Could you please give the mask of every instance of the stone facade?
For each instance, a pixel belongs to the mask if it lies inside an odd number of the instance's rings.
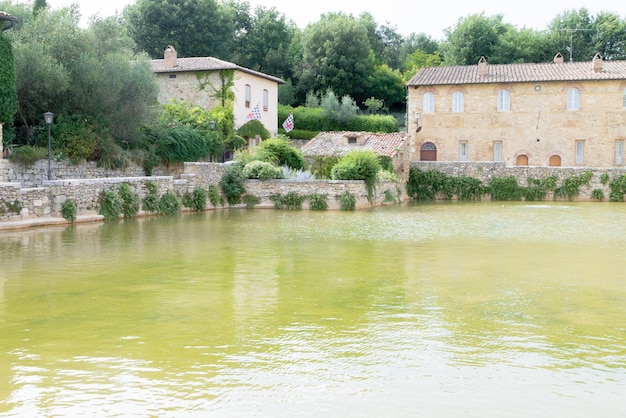
[[[417,161],[433,158],[437,161],[500,161],[509,166],[619,167],[625,164],[626,120],[626,61],[602,61],[598,55],[592,62],[565,62],[557,56],[554,63],[490,65],[483,59],[477,66],[441,67],[423,69],[408,84],[409,131],[412,135],[412,160]]]
[[[421,161],[411,163],[411,166],[423,171],[436,170],[451,176],[469,176],[480,180],[483,184],[487,185],[491,179],[512,176],[517,180],[518,185],[527,186],[529,179],[541,179],[551,176],[556,176],[558,186],[566,178],[580,175],[588,171],[592,172],[593,176],[588,186],[582,186],[577,201],[589,201],[593,190],[598,189],[602,190],[607,200],[610,193],[609,186],[601,183],[601,177],[605,172],[612,179],[626,174],[626,168],[621,167],[605,168],[579,167],[552,167],[508,166],[503,163],[485,162],[480,163],[466,162],[433,162]]]
[[[276,135],[278,131],[278,84],[284,84],[283,79],[242,67],[230,62],[211,57],[196,57],[178,58],[176,50],[172,46],[168,46],[164,53],[164,59],[151,61],[151,67],[156,76],[159,87],[158,101],[164,105],[172,100],[184,100],[206,109],[210,109],[219,104],[220,100],[216,95],[215,91],[221,88],[226,79],[222,79],[226,72],[233,72],[234,76],[232,90],[234,97],[233,109],[235,129],[247,122],[248,116],[253,108],[258,105],[261,115],[260,121],[272,135]]]

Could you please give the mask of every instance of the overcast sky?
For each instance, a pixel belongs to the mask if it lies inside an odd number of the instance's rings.
[[[424,32],[439,41],[444,38],[444,29],[454,26],[460,18],[472,14],[484,12],[487,17],[501,13],[504,17],[504,22],[512,24],[519,28],[525,27],[540,30],[544,30],[552,19],[558,14],[571,10],[585,7],[593,14],[603,11],[614,12],[622,18],[626,18],[626,1],[621,0],[484,0],[475,2],[464,0],[437,0],[426,5],[422,2],[406,0],[247,0],[252,6],[261,5],[265,7],[275,7],[301,28],[318,20],[320,15],[324,13],[341,11],[357,16],[363,12],[369,12],[379,24],[389,24],[396,27],[399,33],[405,35]],[[121,12],[126,5],[134,3],[136,0],[48,0],[48,4],[54,8],[75,3],[79,5],[84,23],[93,15],[97,13],[103,16],[113,15],[116,11]]]

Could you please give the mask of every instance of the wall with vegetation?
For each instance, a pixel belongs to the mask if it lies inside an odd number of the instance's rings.
[[[626,174],[626,168],[622,167],[614,168],[562,167],[507,166],[503,163],[487,162],[429,162],[422,161],[411,163],[411,167],[424,171],[435,170],[452,177],[460,177],[465,176],[480,180],[486,187],[492,179],[503,179],[512,176],[520,186],[526,186],[533,181],[555,176],[557,186],[569,179],[581,176],[588,172],[592,174],[589,182],[580,186],[579,193],[575,200],[579,201],[594,200],[602,200],[592,198],[593,190],[602,190],[606,202],[611,193],[609,180],[621,177]],[[551,200],[553,196],[550,191],[545,199]],[[488,194],[485,198],[489,198]]]
[[[218,186],[228,163],[185,163],[182,173],[178,176],[136,176],[51,180],[43,180],[40,187],[23,188],[22,184],[15,182],[0,182],[0,221],[26,221],[44,217],[60,219],[63,203],[71,199],[76,205],[77,215],[95,215],[98,211],[99,199],[103,193],[109,191],[117,193],[123,184],[128,184],[141,201],[149,192],[148,183],[155,183],[159,196],[169,191],[181,197],[199,188],[207,190],[212,186]],[[260,207],[270,207],[275,206],[275,196],[296,195],[303,198],[313,194],[326,197],[329,209],[340,209],[339,196],[347,192],[355,198],[355,209],[379,205],[384,202],[395,201],[402,197],[402,193],[398,191],[395,183],[386,181],[378,184],[373,195],[368,200],[368,191],[363,181],[298,181],[280,180],[270,181],[246,180],[245,187],[247,196],[253,196]],[[309,209],[305,200],[302,209]]]

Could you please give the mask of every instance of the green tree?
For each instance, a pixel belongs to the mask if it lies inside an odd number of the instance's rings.
[[[163,58],[163,52],[167,45],[173,45],[180,56],[186,57],[201,56],[211,56],[223,59],[229,59],[233,47],[234,37],[234,28],[233,17],[230,10],[214,0],[138,0],[123,11],[128,31],[136,43],[139,50],[145,51],[153,58]]]
[[[474,14],[460,19],[455,27],[445,29],[446,40],[442,48],[444,59],[446,65],[475,65],[479,60],[481,56],[485,56],[490,62],[501,35],[505,33],[507,29],[506,25],[502,21],[502,15],[496,15],[491,17],[487,17],[482,13],[480,14]]]
[[[622,19],[616,14],[605,12],[598,14],[595,18],[592,26],[595,30],[592,31],[592,40],[594,47],[594,51],[598,52],[602,55],[604,59],[615,60],[622,60],[626,59],[626,21]]]
[[[294,23],[287,20],[283,14],[278,12],[275,8],[266,8],[258,5],[251,13],[249,3],[232,1],[227,4],[234,16],[235,26],[235,47],[230,59],[240,65],[251,69],[284,78],[292,78],[292,60],[290,54],[290,47],[296,28]]]
[[[371,73],[373,65],[367,30],[363,24],[351,16],[341,13],[322,15],[318,22],[310,25],[304,30],[302,38],[302,60],[297,70],[299,93],[303,97],[307,92],[312,91],[320,92],[330,88],[340,97],[348,94],[361,103],[368,97],[368,78]]]
[[[112,18],[97,20],[87,29],[81,29],[78,25],[78,9],[66,8],[58,10],[40,10],[36,17],[22,25],[20,29],[11,33],[15,47],[16,76],[19,122],[26,132],[23,141],[29,141],[31,127],[41,125],[43,112],[52,111],[58,115],[79,114],[93,121],[121,143],[131,144],[139,138],[139,128],[151,117],[151,108],[156,102],[158,88],[146,57],[133,55],[133,41],[125,33],[118,19]]]
[[[0,60],[3,64],[0,68],[0,124],[7,124],[7,128],[12,127],[14,116],[17,110],[17,96],[15,80],[16,75],[15,71],[13,51],[10,40],[0,31]]]
[[[589,61],[598,51],[595,50],[596,46],[593,41],[594,35],[593,18],[585,7],[578,10],[572,10],[558,15],[550,22],[549,29],[550,45],[553,50],[553,54],[560,50],[566,56],[570,56],[573,61]]]

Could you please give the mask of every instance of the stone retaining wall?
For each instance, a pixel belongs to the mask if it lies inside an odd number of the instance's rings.
[[[609,186],[601,183],[600,178],[606,172],[610,179],[626,174],[626,168],[558,167],[509,166],[503,163],[489,162],[431,162],[421,161],[411,163],[411,167],[416,167],[423,171],[436,170],[451,176],[467,176],[479,179],[486,185],[493,178],[501,178],[511,176],[515,177],[520,186],[526,186],[529,179],[540,179],[555,175],[559,186],[565,178],[581,175],[587,171],[592,171],[593,176],[588,186],[582,186],[580,190],[579,201],[591,200],[591,194],[594,189],[601,189],[607,200],[610,193]]]
[[[23,188],[20,183],[10,182],[0,183],[0,221],[20,221],[45,217],[61,217],[61,209],[64,202],[71,198],[76,204],[78,214],[95,213],[98,209],[98,199],[101,193],[108,190],[117,192],[122,184],[128,183],[141,199],[147,194],[146,182],[156,182],[159,196],[170,190],[182,196],[186,192],[191,192],[196,188],[208,189],[209,185],[219,185],[227,164],[215,163],[186,163],[178,180],[171,176],[162,176],[110,177],[95,179],[85,179],[43,180],[41,187]],[[330,210],[340,207],[335,197],[346,191],[357,197],[357,209],[381,204],[385,197],[384,190],[389,190],[393,197],[397,196],[396,185],[391,182],[383,182],[378,185],[372,204],[367,199],[367,191],[363,181],[310,181],[304,182],[284,180],[266,181],[250,180],[245,183],[246,193],[258,197],[264,205],[273,205],[269,196],[279,194],[285,195],[291,191],[303,195],[314,194],[327,195]]]
[[[127,169],[107,169],[102,167],[98,167],[95,162],[86,162],[76,165],[71,165],[64,161],[53,161],[51,163],[51,180],[78,179],[93,179],[115,177],[141,177],[145,176],[144,169],[138,165],[132,164]],[[32,165],[27,167],[20,163],[14,162],[7,159],[0,159],[0,182],[20,183],[22,187],[28,188],[39,187],[43,186],[45,181],[48,181],[48,170],[47,160],[39,160]],[[152,176],[178,176],[183,170],[183,165],[173,165],[169,166],[160,166],[153,168]]]

